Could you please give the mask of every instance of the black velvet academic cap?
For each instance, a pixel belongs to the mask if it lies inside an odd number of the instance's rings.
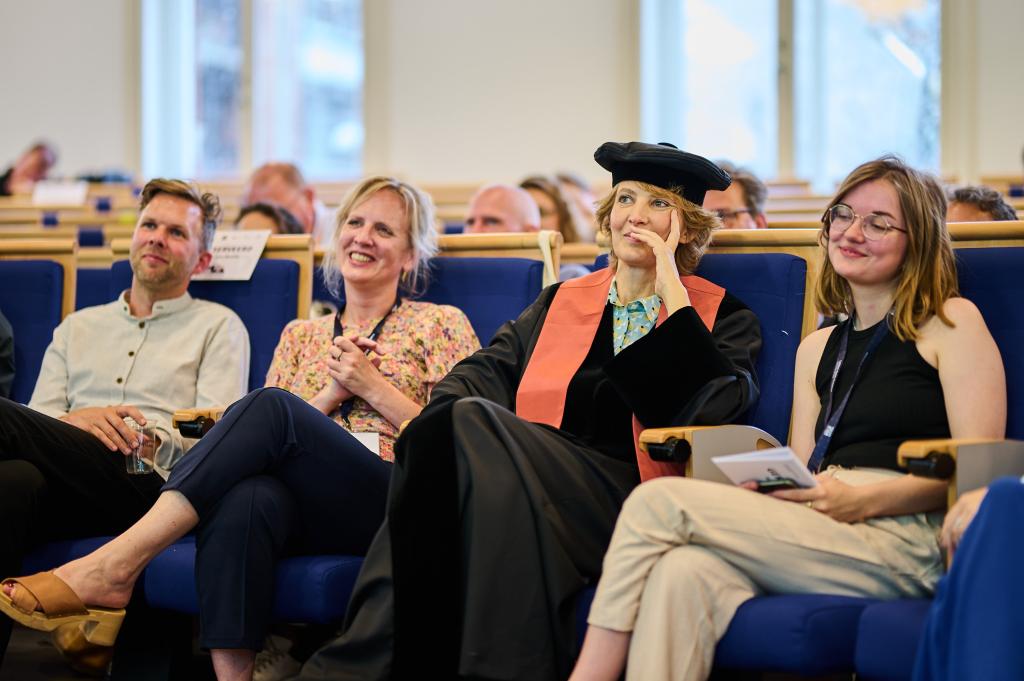
[[[639,142],[620,143],[606,142],[596,150],[594,157],[598,164],[612,173],[613,186],[622,181],[640,181],[670,190],[682,187],[680,194],[686,199],[701,206],[707,190],[726,190],[731,182],[731,176],[706,158],[683,151],[668,143],[651,144]]]

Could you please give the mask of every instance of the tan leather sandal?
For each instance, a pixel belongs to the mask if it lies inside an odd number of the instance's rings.
[[[97,645],[86,640],[83,631],[84,627],[82,622],[60,625],[51,634],[51,641],[70,667],[80,673],[95,677],[106,677],[115,649],[111,646]]]
[[[86,641],[99,645],[113,646],[125,614],[124,608],[115,609],[86,606],[65,582],[51,572],[42,572],[26,577],[6,579],[1,583],[18,585],[13,598],[0,589],[0,610],[14,621],[33,629],[46,632],[52,631],[63,625],[76,623],[81,625],[81,632]]]

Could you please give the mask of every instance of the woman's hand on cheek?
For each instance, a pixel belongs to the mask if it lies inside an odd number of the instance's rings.
[[[815,488],[784,490],[771,493],[776,498],[797,503],[803,503],[813,510],[823,513],[836,521],[850,523],[862,521],[865,517],[862,499],[856,488],[833,478],[829,472],[817,474],[818,484]]]
[[[656,276],[655,291],[662,299],[668,313],[671,314],[680,308],[690,305],[688,294],[679,279],[679,273],[675,258],[675,252],[680,240],[681,228],[678,211],[671,209],[669,235],[664,240],[652,230],[633,227],[633,236],[651,248],[655,258]]]

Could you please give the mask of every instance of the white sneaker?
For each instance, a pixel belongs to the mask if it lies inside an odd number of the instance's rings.
[[[254,665],[253,681],[286,681],[299,673],[301,665],[298,661],[291,657],[283,645],[278,644],[278,637],[268,636],[265,643],[265,648],[257,654]]]

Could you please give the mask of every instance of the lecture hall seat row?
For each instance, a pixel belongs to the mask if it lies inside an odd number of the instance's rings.
[[[857,637],[862,614],[867,617],[875,606],[900,608],[899,604],[875,604],[865,600],[826,596],[780,596],[754,600],[742,608],[718,651],[718,667],[736,669],[761,669],[805,674],[853,671],[855,657],[877,663],[892,657],[862,654],[855,646],[868,644],[870,637]],[[782,235],[766,240],[765,232],[717,234],[712,253],[740,252],[781,256],[789,293],[773,298],[763,263],[744,276],[739,265],[747,257],[732,262],[713,256],[705,260],[706,276],[717,279],[745,300],[760,292],[765,301],[748,303],[761,315],[766,341],[763,362],[778,362],[778,367],[761,366],[764,406],[775,406],[775,424],[764,428],[782,441],[787,433],[790,396],[773,392],[792,385],[792,354],[799,336],[806,332],[807,307],[806,284],[819,264],[816,238],[806,234]],[[1020,300],[1014,281],[1023,249],[984,249],[962,254],[962,277],[981,277],[985,283],[964,279],[964,292],[993,297],[993,302],[979,303],[1001,348],[1019,347],[1022,314],[1007,319],[1005,307]],[[145,580],[146,595],[154,604],[192,612],[194,603],[181,580],[190,573],[191,550],[186,542],[153,563]],[[957,228],[958,247],[967,248],[1022,243],[1023,227],[1020,223],[981,223]],[[322,608],[347,593],[358,567],[358,558],[338,558],[319,584],[333,584],[335,598],[313,598],[304,614],[306,622],[329,615]],[[1011,418],[1010,436],[1020,436],[1022,418],[1015,380],[1024,369],[1009,360],[1007,364]],[[89,547],[87,540],[84,545],[53,548],[40,561],[58,562]],[[295,576],[282,565],[280,594],[293,594]],[[764,307],[774,305],[787,313],[777,322]],[[285,619],[298,619],[298,613],[282,610],[284,603],[279,602],[277,613]],[[994,257],[994,262],[973,262],[971,258]],[[724,282],[731,273],[741,277],[737,282]],[[993,272],[1001,273],[1006,280],[990,280]],[[862,673],[862,678],[904,678],[869,675]],[[586,607],[584,602],[579,610],[582,618]],[[744,285],[751,287],[752,293],[743,292]],[[773,341],[780,352],[772,354]],[[765,380],[776,369],[775,379]],[[799,292],[797,305],[791,299]],[[923,604],[911,604],[919,611]]]

